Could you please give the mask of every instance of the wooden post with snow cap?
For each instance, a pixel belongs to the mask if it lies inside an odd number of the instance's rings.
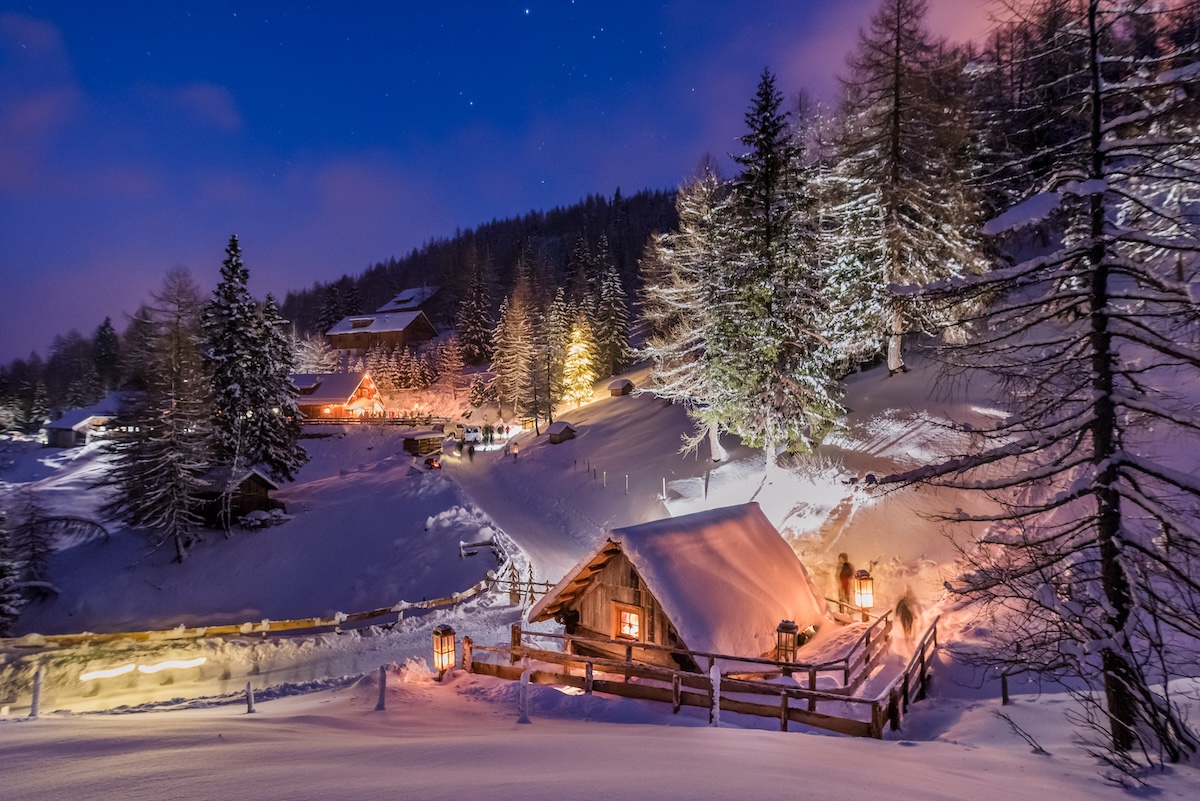
[[[386,665],[381,665],[379,669],[379,689],[378,700],[374,711],[385,711],[386,685]]]
[[[464,636],[462,640],[462,667],[464,671],[469,673],[473,672],[473,639],[469,636]]]
[[[709,727],[720,727],[721,677],[719,668],[716,664],[712,664],[709,671],[710,687]]]
[[[521,674],[518,691],[518,718],[516,722],[519,724],[527,724],[531,723],[528,712],[528,701],[529,685],[531,674],[531,670],[529,666],[528,659],[525,659],[524,668]]]
[[[31,709],[28,718],[38,718],[40,711],[40,699],[43,680],[43,672],[39,667],[35,672],[33,679],[31,703]]]
[[[246,713],[249,714],[255,713],[255,708],[254,695],[251,682],[249,680],[246,685],[246,692],[245,690],[247,707]]]
[[[681,679],[678,672],[673,672],[672,677],[672,713],[677,715],[681,706]]]
[[[521,648],[522,631],[520,623],[512,624],[510,646],[510,664],[515,665],[519,658],[519,652]]]

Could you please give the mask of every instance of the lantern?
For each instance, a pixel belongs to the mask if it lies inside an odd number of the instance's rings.
[[[434,661],[434,669],[438,671],[439,682],[454,665],[456,660],[455,632],[450,626],[442,624],[436,627],[432,632]]]
[[[799,626],[792,620],[782,620],[776,630],[777,637],[776,660],[780,662],[794,662],[798,644]],[[783,672],[786,676],[791,674],[790,668],[784,668]]]
[[[868,622],[868,610],[874,607],[873,588],[873,579],[868,571],[859,569],[855,574],[854,583],[855,604],[862,610],[862,622]]]

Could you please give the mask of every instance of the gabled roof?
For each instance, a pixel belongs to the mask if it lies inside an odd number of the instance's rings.
[[[608,385],[608,390],[618,390],[627,386],[631,387],[635,386],[631,380],[624,378],[614,380],[614,381]]]
[[[689,650],[737,656],[761,656],[774,649],[776,628],[782,619],[794,620],[802,629],[826,619],[826,605],[803,564],[754,502],[611,530],[606,540],[575,567],[529,611],[529,621],[546,620],[584,594],[607,561],[622,551],[634,566],[650,593],[655,597]]]
[[[380,333],[405,331],[420,319],[431,330],[436,331],[423,311],[414,310],[387,313],[359,314],[345,317],[326,332],[327,336],[352,333]]]
[[[424,286],[405,289],[395,295],[392,300],[379,307],[378,312],[385,313],[417,309],[439,291],[441,286]]]
[[[560,420],[554,422],[546,429],[548,434],[555,434],[565,432],[566,430],[577,431],[577,429],[575,425],[569,422]]]
[[[262,480],[273,490],[279,489],[278,485],[266,475],[256,468],[242,469],[235,473],[230,465],[211,468],[199,477],[200,489],[204,491],[220,493],[229,488],[235,488],[240,486],[252,476],[257,476]]]
[[[346,373],[311,374],[291,374],[289,379],[299,392],[297,403],[301,405],[346,404],[355,392],[364,381],[371,381],[368,372],[348,372]]]
[[[68,410],[58,419],[45,424],[44,428],[48,429],[73,430],[78,429],[87,424],[95,418],[110,419],[116,417],[119,409],[120,393],[114,392],[95,404],[83,408]]]

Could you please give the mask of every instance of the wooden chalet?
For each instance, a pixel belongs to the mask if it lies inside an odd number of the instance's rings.
[[[68,448],[84,445],[93,439],[107,434],[109,425],[118,414],[119,398],[118,393],[112,393],[98,403],[88,407],[66,411],[59,419],[44,424],[43,428],[46,434],[47,445],[51,447]]]
[[[332,348],[362,355],[372,348],[381,347],[393,350],[416,345],[434,338],[438,333],[423,310],[408,310],[392,312],[378,312],[371,314],[352,315],[344,318],[326,332]]]
[[[288,377],[298,393],[296,402],[300,412],[306,419],[333,419],[382,415],[384,410],[379,391],[367,371],[323,374],[294,374]]]
[[[575,438],[577,433],[576,429],[574,425],[566,421],[559,420],[551,424],[547,429],[548,438],[551,444],[558,444]]]
[[[386,313],[416,310],[427,310],[430,303],[440,291],[441,287],[436,285],[424,285],[424,286],[405,289],[397,293],[390,301],[379,307],[377,313]]]
[[[608,386],[610,396],[614,397],[627,395],[631,394],[635,387],[632,381],[628,379],[617,379]]]
[[[571,648],[575,654],[625,658],[624,642],[638,642],[736,657],[774,658],[777,628],[782,620],[794,621],[802,630],[826,621],[827,606],[801,561],[754,502],[614,530],[529,611],[528,621],[556,620],[572,635]],[[635,658],[673,668],[698,669],[691,657],[648,649],[636,649]]]
[[[255,511],[269,512],[274,509],[284,510],[284,504],[270,497],[270,492],[280,488],[258,469],[244,470],[235,474],[230,467],[216,467],[201,476],[200,482],[201,486],[197,496],[201,504],[200,511],[205,524],[213,528],[227,528],[243,516]]]

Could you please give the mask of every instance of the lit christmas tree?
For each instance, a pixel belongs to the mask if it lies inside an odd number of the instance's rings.
[[[591,340],[590,332],[584,322],[578,321],[571,331],[563,369],[563,402],[569,406],[579,406],[592,401],[593,396],[593,387],[596,377],[593,366],[594,345]]]

